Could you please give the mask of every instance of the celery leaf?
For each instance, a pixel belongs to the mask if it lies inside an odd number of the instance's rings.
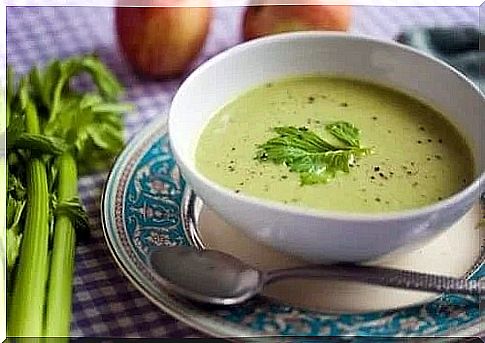
[[[300,181],[302,185],[306,185],[322,183],[326,183],[335,178],[338,172],[343,172],[348,173],[356,158],[370,154],[371,150],[360,145],[360,131],[353,125],[343,121],[327,124],[326,129],[344,145],[338,146],[329,142],[315,133],[304,127],[298,128],[290,126],[288,127],[277,127],[273,129],[279,136],[270,139],[265,143],[258,146],[257,158],[261,161],[270,161],[276,164],[283,164],[287,166],[291,172],[297,172],[300,176]]]

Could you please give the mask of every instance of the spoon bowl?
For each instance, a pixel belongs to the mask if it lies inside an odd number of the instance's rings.
[[[263,278],[264,274],[260,271],[251,267],[235,257],[216,250],[200,250],[187,246],[178,246],[158,249],[150,254],[150,265],[160,277],[162,284],[168,289],[189,299],[201,302],[222,305],[231,305],[241,303],[256,295],[261,291],[264,284]]]

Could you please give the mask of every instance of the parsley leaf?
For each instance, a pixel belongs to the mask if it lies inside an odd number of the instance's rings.
[[[296,172],[300,174],[300,181],[302,185],[325,183],[336,177],[338,171],[348,173],[350,170],[350,165],[355,162],[356,158],[370,154],[371,150],[360,145],[360,131],[353,124],[346,122],[340,121],[326,125],[326,129],[343,144],[342,146],[333,144],[327,141],[305,127],[297,128],[292,126],[286,127],[277,127],[273,129],[279,136],[272,138],[265,143],[258,146],[257,158],[261,161],[270,161],[276,164],[283,164],[287,166],[291,172]]]
[[[339,121],[337,122],[331,123],[326,126],[326,129],[333,135],[342,142],[352,147],[360,147],[360,140],[359,138],[360,134],[360,130],[350,123],[343,121]]]

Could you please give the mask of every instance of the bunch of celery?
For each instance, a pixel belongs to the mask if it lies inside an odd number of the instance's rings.
[[[17,82],[10,68],[8,73],[7,82],[7,267],[8,296],[7,331],[9,336],[68,336],[70,326],[75,243],[88,229],[87,217],[79,201],[77,187],[78,169],[83,172],[106,169],[123,146],[122,123],[121,113],[127,110],[127,106],[116,102],[123,89],[115,78],[97,57],[89,55],[54,61],[42,69],[34,68]],[[71,80],[81,74],[89,74],[94,83],[94,90],[87,92],[79,92],[73,89]]]

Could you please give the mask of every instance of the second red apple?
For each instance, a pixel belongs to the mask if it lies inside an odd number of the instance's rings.
[[[348,31],[350,24],[350,16],[351,6],[323,5],[261,5],[259,6],[250,6],[246,11],[243,24],[243,29],[244,39],[247,40],[278,33],[294,31],[311,30],[340,31]]]

